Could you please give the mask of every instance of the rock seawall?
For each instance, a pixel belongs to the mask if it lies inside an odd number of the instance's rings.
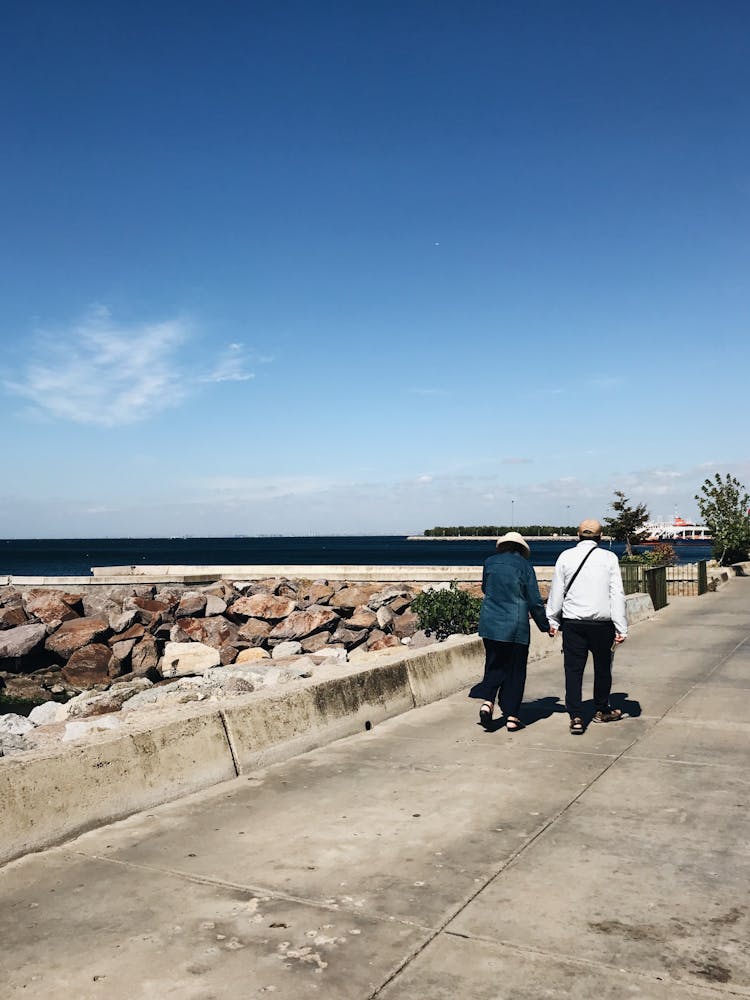
[[[186,585],[153,586],[141,584],[88,588],[79,592],[47,588],[0,587],[0,697],[8,714],[0,716],[0,755],[38,746],[35,730],[40,727],[65,740],[84,734],[84,720],[125,710],[202,700],[215,694],[238,695],[311,675],[320,664],[346,663],[392,647],[419,648],[435,640],[419,630],[410,602],[428,585],[272,578],[250,582],[222,580],[197,588]],[[27,719],[12,711],[15,703],[25,712],[33,705]],[[475,594],[479,585],[465,584]]]

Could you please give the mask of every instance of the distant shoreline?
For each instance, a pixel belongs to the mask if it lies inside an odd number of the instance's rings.
[[[495,535],[488,536],[468,535],[452,535],[440,536],[410,535],[405,537],[407,541],[438,541],[442,542],[461,541],[496,541],[499,536]],[[522,536],[529,541],[577,541],[577,535],[552,534],[554,535],[535,536],[529,535]],[[609,541],[609,536],[602,536],[602,540]]]

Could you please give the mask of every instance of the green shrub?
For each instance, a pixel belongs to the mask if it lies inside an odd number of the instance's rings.
[[[482,601],[459,588],[455,580],[450,582],[450,590],[436,590],[432,588],[419,594],[412,602],[411,609],[418,617],[420,627],[429,635],[434,632],[440,642],[449,635],[457,633],[471,634],[477,631],[480,610]]]

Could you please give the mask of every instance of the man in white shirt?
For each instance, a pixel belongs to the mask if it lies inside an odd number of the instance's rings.
[[[594,668],[594,722],[611,722],[621,718],[621,711],[610,706],[612,656],[616,645],[624,641],[627,635],[627,624],[625,598],[618,558],[613,552],[599,548],[603,526],[596,520],[584,520],[578,528],[578,545],[562,552],[556,563],[546,608],[551,637],[562,629],[566,694],[566,708],[570,717],[570,733],[579,736],[584,732],[582,706],[582,681],[588,653],[592,653]]]

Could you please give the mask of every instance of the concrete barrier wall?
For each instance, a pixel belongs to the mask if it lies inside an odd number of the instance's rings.
[[[37,751],[0,758],[0,863],[53,844],[89,829],[234,777],[236,772],[221,716],[217,709],[196,711],[193,706],[191,715],[112,739],[64,746],[56,753]]]
[[[246,699],[229,701],[223,710],[228,734],[240,774],[270,763],[280,761],[366,729],[415,707],[406,664],[401,660],[318,682],[287,692],[266,696],[261,700]]]
[[[470,688],[482,678],[484,652],[481,638],[455,637],[422,651],[386,650],[364,663],[352,663],[344,675],[337,666],[322,667],[318,676],[288,688],[215,702],[209,707],[191,705],[170,711],[139,715],[128,732],[83,743],[62,745],[57,752],[33,751],[0,759],[0,864],[75,836],[86,830],[217,784],[260,766],[285,759],[362,730],[408,710]],[[529,663],[559,651],[560,643],[532,627]],[[648,595],[628,596],[629,615],[634,623],[654,614]]]

